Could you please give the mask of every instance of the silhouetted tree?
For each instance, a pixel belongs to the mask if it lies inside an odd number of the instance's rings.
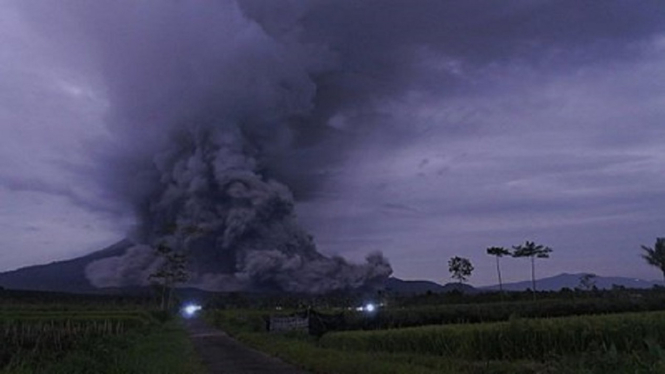
[[[596,276],[597,275],[588,273],[583,275],[579,278],[579,289],[590,291],[595,288],[596,282]]]
[[[162,261],[159,267],[153,273],[149,275],[148,279],[156,282],[161,288],[161,308],[165,311],[170,308],[172,289],[176,284],[185,282],[189,279],[189,275],[187,271],[187,259],[185,254],[176,252],[170,247],[164,244],[159,244],[156,249],[156,254]]]
[[[451,277],[458,280],[460,284],[465,281],[471,274],[474,269],[473,265],[471,263],[468,259],[455,256],[450,259],[448,263],[449,267],[449,271],[452,275]]]
[[[655,244],[653,248],[642,245],[641,249],[645,252],[640,255],[648,264],[656,267],[660,269],[662,273],[665,281],[665,238],[657,238]]]
[[[500,290],[502,292],[503,292],[502,285],[502,280],[499,261],[500,258],[507,255],[510,255],[510,251],[505,248],[501,247],[490,247],[486,250],[488,255],[491,255],[496,257],[496,265],[497,271]]]
[[[531,262],[532,290],[535,298],[536,292],[535,269],[535,258],[549,258],[549,254],[553,251],[551,248],[541,245],[537,245],[533,242],[527,241],[523,245],[513,246],[514,251],[512,256],[516,258],[525,257],[529,257]]]

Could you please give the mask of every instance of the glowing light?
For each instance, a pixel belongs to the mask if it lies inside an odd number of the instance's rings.
[[[366,305],[364,309],[365,309],[366,312],[374,312],[376,308],[374,304],[369,303],[369,304]]]
[[[189,318],[193,317],[196,313],[202,309],[203,308],[199,305],[193,304],[188,304],[182,308],[183,315],[187,318]]]

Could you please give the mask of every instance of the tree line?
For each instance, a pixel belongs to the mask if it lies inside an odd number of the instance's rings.
[[[493,246],[486,249],[486,254],[496,257],[496,266],[498,277],[500,291],[503,291],[500,263],[500,258],[507,256],[515,258],[530,258],[531,270],[532,290],[536,292],[535,267],[535,260],[541,258],[549,258],[550,254],[554,249],[528,240],[523,244],[512,247],[512,251],[503,247]],[[448,264],[450,273],[452,274],[452,278],[456,279],[461,283],[467,280],[474,268],[470,261],[466,258],[455,256],[450,259]]]
[[[532,292],[536,293],[535,264],[536,259],[544,259],[549,258],[554,249],[547,246],[538,244],[532,241],[527,241],[523,244],[512,246],[512,251],[503,247],[493,246],[486,249],[487,254],[496,258],[496,267],[500,292],[503,292],[503,285],[501,273],[500,260],[503,257],[524,258],[530,258],[531,270]],[[653,247],[642,245],[641,248],[643,252],[641,256],[648,264],[658,268],[662,273],[665,281],[665,238],[658,237]],[[474,269],[473,265],[469,259],[457,256],[453,256],[448,262],[449,270],[451,277],[457,280],[461,283],[466,281],[471,275]]]

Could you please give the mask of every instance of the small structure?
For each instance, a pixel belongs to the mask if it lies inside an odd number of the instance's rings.
[[[270,316],[268,328],[269,332],[301,331],[307,332],[309,328],[309,317],[293,316]]]
[[[321,336],[328,331],[339,330],[343,330],[346,324],[342,313],[330,315],[319,313],[311,309],[306,309],[308,310],[287,316],[271,316],[266,319],[267,325],[267,330],[271,332],[301,331],[316,336]]]

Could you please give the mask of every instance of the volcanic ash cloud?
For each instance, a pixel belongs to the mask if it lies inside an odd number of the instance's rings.
[[[256,172],[257,162],[249,155],[253,152],[238,132],[225,127],[213,128],[179,133],[178,146],[156,157],[155,169],[159,174],[158,182],[146,200],[141,203],[139,236],[145,242],[155,244],[164,243],[188,254],[191,277],[189,285],[211,290],[276,290],[317,293],[340,289],[354,288],[379,283],[393,272],[388,262],[380,253],[369,254],[366,264],[351,264],[339,257],[328,258],[318,252],[312,238],[298,226],[294,212],[294,200],[287,187]],[[87,267],[86,273],[92,284],[98,287],[116,287],[147,284],[149,274],[159,267],[161,259],[154,256],[154,251],[150,246],[138,245],[131,248],[122,256],[95,261]]]
[[[364,265],[352,265],[338,257],[328,258],[318,252],[311,237],[300,228],[294,215],[294,199],[290,191],[313,195],[312,189],[321,184],[309,181],[318,169],[311,166],[340,150],[324,145],[331,131],[326,120],[340,110],[342,96],[325,92],[336,88],[330,78],[341,67],[335,52],[323,42],[305,41],[296,14],[306,9],[305,3],[293,8],[294,16],[279,20],[281,32],[268,32],[269,18],[260,22],[247,16],[235,1],[210,2],[148,1],[136,3],[116,2],[78,2],[59,5],[25,3],[36,24],[63,50],[86,57],[88,80],[108,108],[104,120],[109,135],[93,147],[97,168],[86,169],[86,177],[96,179],[104,197],[118,207],[126,207],[136,216],[137,228],[131,238],[138,244],[121,256],[95,261],[85,269],[92,284],[98,287],[145,285],[148,277],[160,264],[152,248],[163,243],[189,255],[191,276],[190,285],[216,290],[253,289],[317,292],[360,286],[385,279],[392,270],[382,255],[371,254]],[[300,156],[303,148],[316,149],[307,160]],[[318,82],[326,76],[327,86]],[[278,181],[289,181],[289,188]]]

